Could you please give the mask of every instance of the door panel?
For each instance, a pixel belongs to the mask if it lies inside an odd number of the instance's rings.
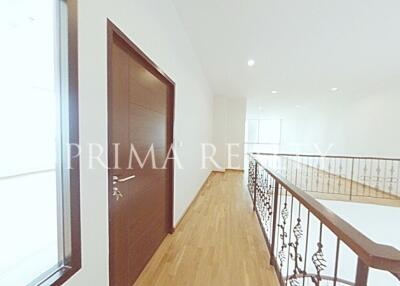
[[[160,104],[165,99],[164,97],[160,96],[160,93],[156,92],[156,93],[149,89],[141,85],[137,84],[131,80],[130,83],[131,84],[135,86],[135,89],[131,91],[130,96],[130,101],[136,104],[137,105],[142,106],[154,111],[162,114],[166,114],[166,110],[164,110],[164,104]]]
[[[132,286],[149,260],[165,237],[172,228],[172,186],[173,164],[168,159],[168,150],[172,143],[173,115],[173,95],[174,87],[173,82],[163,76],[114,25],[109,24],[109,67],[109,163],[111,168],[109,172],[109,189],[110,273],[110,286]],[[143,166],[137,161],[131,148],[132,144],[142,162],[151,148],[154,148],[154,157],[156,165],[152,165],[151,154]],[[121,178],[128,177],[134,174],[136,177],[128,181],[113,184],[113,175]],[[123,196],[117,198],[113,190],[116,186]],[[120,168],[114,170],[116,159]],[[167,168],[161,169],[167,159]],[[118,154],[115,148],[113,144],[118,144]]]
[[[129,133],[130,142],[134,143],[136,149],[140,148],[143,149],[148,150],[152,143],[155,149],[159,149],[166,152],[167,141],[165,140],[167,131],[166,129],[167,121],[166,115],[161,114],[150,110],[138,105],[131,103],[129,113],[130,114],[129,121],[129,126],[130,130],[135,131]]]

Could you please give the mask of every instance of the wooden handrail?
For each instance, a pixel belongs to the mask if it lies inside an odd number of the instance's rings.
[[[248,155],[272,177],[289,192],[315,216],[325,225],[342,241],[357,254],[360,259],[369,267],[370,267],[391,272],[395,275],[400,272],[400,251],[397,249],[391,246],[375,243],[347,222],[341,218],[304,191],[292,184],[280,175],[264,166],[254,155],[265,155],[269,153],[252,153]]]
[[[253,153],[249,153],[249,155],[255,155],[274,156],[278,156],[297,157],[301,157],[318,158],[322,158],[351,159],[359,159],[372,160],[393,161],[400,161],[400,159],[396,158],[378,157],[371,157],[357,156],[329,155],[324,155],[306,154],[276,153],[251,152]]]

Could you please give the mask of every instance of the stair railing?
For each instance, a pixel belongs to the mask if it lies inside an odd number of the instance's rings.
[[[301,189],[313,194],[316,198],[373,203],[384,205],[400,206],[400,159],[368,157],[332,156],[304,155],[260,153],[251,153],[255,156],[258,155],[263,164],[291,182],[293,184]]]
[[[280,284],[294,286],[319,285],[347,285],[366,286],[368,282],[368,275],[371,268],[382,270],[389,274],[395,280],[400,278],[400,251],[393,247],[376,243],[371,240],[351,225],[324,206],[309,194],[294,184],[290,182],[289,178],[296,179],[295,173],[285,177],[282,172],[268,166],[268,162],[262,161],[254,154],[249,154],[248,187],[259,222],[265,238],[270,255],[270,264],[275,268]]]

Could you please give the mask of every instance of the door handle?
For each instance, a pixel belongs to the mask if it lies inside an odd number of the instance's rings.
[[[112,181],[113,187],[112,186],[113,194],[112,192],[113,197],[115,197],[117,201],[121,198],[123,197],[123,195],[120,191],[118,185],[118,183],[121,183],[126,182],[136,177],[135,176],[135,175],[130,176],[125,178],[119,179],[119,177],[115,175],[112,177]]]
[[[136,177],[135,175],[130,176],[125,178],[119,179],[119,177],[115,175],[113,177],[113,184],[126,182]]]

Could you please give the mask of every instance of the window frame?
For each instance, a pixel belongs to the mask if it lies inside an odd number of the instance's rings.
[[[253,149],[259,149],[260,146],[266,146],[266,147],[271,149],[271,147],[273,151],[269,151],[266,153],[279,153],[280,150],[282,145],[282,124],[283,120],[278,118],[246,118],[245,129],[244,152],[246,154],[253,152],[258,152]],[[280,131],[279,138],[279,143],[269,142],[260,142],[260,122],[263,121],[273,121],[279,121],[279,127]],[[249,134],[248,135],[249,129],[249,124],[250,120],[257,123],[257,135],[256,133],[257,140],[254,142],[248,140]],[[265,152],[267,151],[262,151]]]
[[[73,156],[70,150],[71,146],[79,146],[79,116],[78,93],[78,35],[77,0],[53,0],[58,1],[56,15],[56,26],[58,31],[57,40],[58,47],[56,55],[58,58],[59,65],[57,77],[59,81],[59,88],[61,95],[60,103],[59,126],[61,130],[59,137],[58,143],[61,147],[57,164],[57,172],[60,177],[62,182],[58,189],[58,208],[59,264],[46,272],[28,285],[31,286],[58,286],[63,284],[77,272],[81,269],[81,232],[80,209],[80,163],[79,156]]]
[[[282,136],[282,119],[272,119],[267,118],[257,119],[253,119],[249,118],[251,119],[246,119],[246,132],[248,132],[248,122],[251,121],[256,121],[257,123],[257,138],[256,142],[251,142],[247,140],[248,134],[246,134],[245,143],[245,144],[249,144],[258,145],[256,144],[265,145],[279,145],[281,144]],[[280,131],[279,136],[279,141],[278,143],[274,142],[260,142],[260,122],[263,121],[277,121],[281,122],[279,124]]]

